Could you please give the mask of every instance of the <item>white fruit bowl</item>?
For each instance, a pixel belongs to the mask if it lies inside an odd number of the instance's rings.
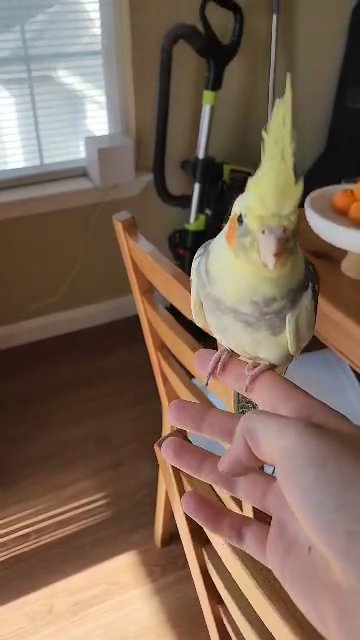
[[[346,217],[335,212],[331,204],[332,198],[336,192],[343,188],[354,188],[354,184],[342,184],[321,188],[309,194],[305,201],[305,215],[310,226],[317,235],[330,244],[348,252],[342,262],[341,267],[342,271],[348,276],[356,280],[360,280],[360,228],[356,228]]]

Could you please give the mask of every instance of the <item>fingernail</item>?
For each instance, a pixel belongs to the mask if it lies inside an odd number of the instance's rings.
[[[188,440],[186,433],[183,432],[179,430],[175,430],[177,431],[172,431],[171,433],[167,434],[158,440],[157,444],[161,451],[161,449],[165,441],[169,439],[170,438],[179,438],[184,440]]]
[[[157,441],[157,446],[161,449],[164,443],[172,434],[167,434],[167,435],[161,438]]]
[[[229,462],[227,457],[226,455],[221,458],[220,459],[218,463],[218,468],[220,472],[224,474],[228,474],[229,472]]]

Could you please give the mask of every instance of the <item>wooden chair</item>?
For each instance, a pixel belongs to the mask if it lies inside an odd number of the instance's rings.
[[[268,640],[320,640],[319,635],[296,608],[271,572],[249,556],[227,544],[186,517],[181,507],[181,497],[186,490],[195,490],[223,503],[233,510],[251,517],[265,517],[250,506],[220,491],[181,472],[165,463],[156,447],[160,470],[159,475],[155,519],[155,542],[160,547],[169,541],[173,513],[211,639]],[[114,225],[136,304],[159,393],[163,410],[162,435],[168,434],[172,428],[166,418],[168,403],[177,398],[208,403],[208,400],[191,380],[198,375],[194,365],[194,355],[200,346],[162,305],[157,292],[187,318],[191,319],[189,279],[142,236],[138,232],[134,218],[125,212],[114,216]],[[216,381],[212,381],[209,388],[230,408],[232,393]]]

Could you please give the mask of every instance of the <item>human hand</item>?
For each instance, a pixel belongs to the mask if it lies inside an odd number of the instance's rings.
[[[195,477],[215,485],[272,516],[270,525],[237,514],[195,493],[184,494],[183,505],[185,512],[202,526],[245,551],[270,568],[302,612],[328,640],[352,640],[359,637],[360,615],[360,434],[347,419],[299,389],[289,381],[271,372],[266,372],[252,384],[251,397],[262,409],[242,417],[189,402],[177,401],[169,408],[169,419],[172,425],[223,443],[228,449],[222,459],[179,438],[167,437],[160,451],[168,462]],[[243,362],[233,359],[222,372],[220,380],[243,394],[246,379]],[[197,356],[198,369],[205,373],[213,352],[202,351]],[[276,479],[258,469],[265,463],[276,466]]]

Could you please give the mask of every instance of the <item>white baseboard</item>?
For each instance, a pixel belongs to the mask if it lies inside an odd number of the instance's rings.
[[[132,316],[136,314],[136,308],[133,296],[130,294],[126,296],[90,305],[51,314],[0,327],[0,349],[5,349],[63,334],[73,332],[79,330],[88,328]]]

